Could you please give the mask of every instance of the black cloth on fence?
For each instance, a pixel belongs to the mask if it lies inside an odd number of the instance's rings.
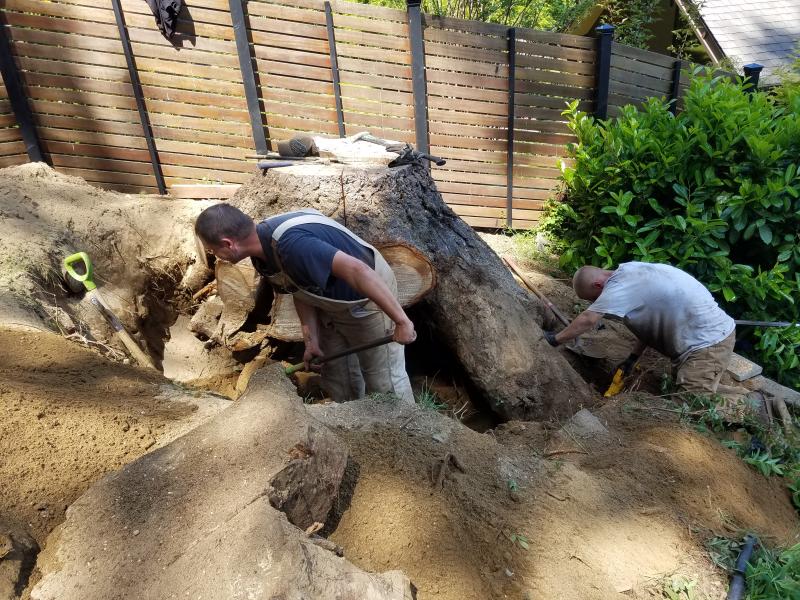
[[[178,15],[182,7],[183,0],[146,0],[147,3],[154,15],[158,26],[163,35],[168,38],[172,37],[176,29]]]

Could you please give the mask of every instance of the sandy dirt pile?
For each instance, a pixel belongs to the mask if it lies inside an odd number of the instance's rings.
[[[418,411],[414,417],[397,414],[383,402],[364,401],[342,405],[313,406],[311,412],[348,442],[357,470],[357,480],[331,539],[345,549],[345,556],[366,570],[401,568],[419,589],[418,598],[443,600],[501,598],[607,600],[621,593],[634,598],[658,597],[665,578],[676,573],[697,581],[711,599],[724,596],[726,577],[712,566],[703,542],[714,535],[735,537],[745,530],[756,530],[769,544],[792,544],[799,538],[798,520],[782,482],[760,476],[721,444],[644,407],[661,404],[620,396],[597,413],[607,433],[585,437],[572,430],[567,450],[558,423],[549,428],[536,423],[509,422],[493,432],[479,434],[431,411]],[[450,461],[440,485],[436,484],[443,458],[454,455],[463,472]]]

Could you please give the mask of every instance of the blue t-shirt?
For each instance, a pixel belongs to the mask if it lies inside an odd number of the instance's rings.
[[[327,225],[315,223],[307,223],[291,227],[283,233],[277,244],[277,253],[284,272],[296,283],[305,290],[313,294],[337,300],[351,301],[365,298],[343,280],[332,275],[332,266],[333,258],[337,251],[341,251],[360,260],[374,269],[374,256],[372,250],[362,245],[345,233],[336,228]],[[304,214],[297,212],[291,212],[268,218],[257,224],[256,229],[267,261],[252,256],[252,262],[257,271],[264,276],[275,275],[280,269],[273,257],[272,233],[280,224],[289,219]]]

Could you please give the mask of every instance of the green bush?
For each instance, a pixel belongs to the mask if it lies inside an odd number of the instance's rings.
[[[798,321],[800,313],[800,94],[783,103],[763,92],[747,93],[747,86],[698,71],[694,73],[683,102],[683,109],[674,117],[663,100],[651,99],[639,109],[626,105],[618,118],[601,122],[577,110],[577,102],[564,112],[579,141],[568,149],[574,165],[562,168],[566,191],[564,201],[551,203],[542,227],[555,242],[563,267],[571,271],[584,264],[612,267],[629,260],[673,264],[693,274],[711,290],[729,314],[739,319]],[[753,354],[769,374],[800,388],[800,327],[755,331]]]

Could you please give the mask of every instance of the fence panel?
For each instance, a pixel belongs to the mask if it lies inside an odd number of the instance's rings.
[[[663,97],[669,100],[672,94],[675,61],[672,57],[620,44],[614,42],[612,49],[609,95],[609,104],[608,117],[614,117],[618,115],[622,106],[630,104],[641,105],[650,97]]]
[[[22,164],[28,162],[28,158],[23,140],[14,114],[10,103],[8,99],[7,92],[2,80],[0,80],[0,168]]]

